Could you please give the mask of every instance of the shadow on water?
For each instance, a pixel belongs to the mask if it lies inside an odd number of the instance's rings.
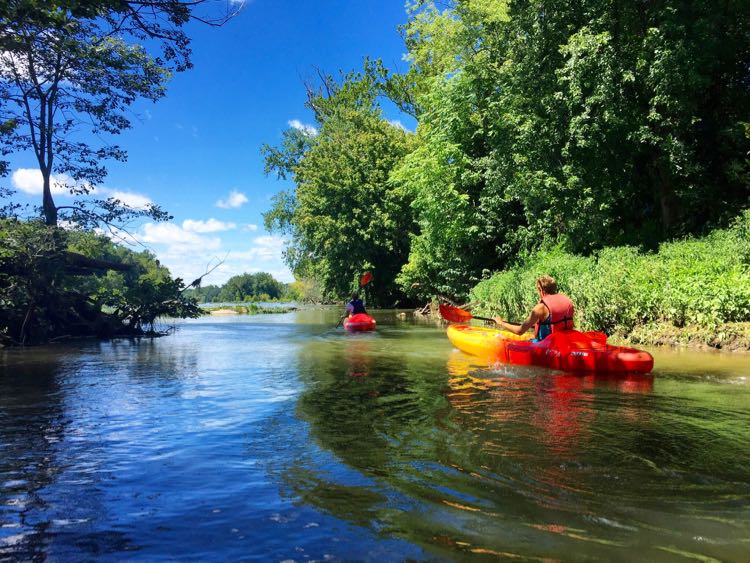
[[[37,515],[47,509],[46,501],[37,493],[56,479],[59,473],[56,457],[56,444],[63,440],[69,426],[64,416],[63,398],[58,380],[59,360],[53,357],[47,361],[18,363],[14,365],[0,364],[0,472],[5,478],[0,485],[3,490],[3,503],[0,507],[0,556],[38,561],[45,558],[44,546],[49,535],[49,523],[46,519],[38,520]]]
[[[476,359],[445,348],[441,333],[416,329],[395,340],[383,325],[381,334],[305,343],[300,349],[299,369],[305,387],[297,405],[298,416],[310,425],[309,433],[325,454],[299,459],[280,473],[291,494],[342,519],[367,527],[382,535],[401,537],[443,557],[554,557],[564,553],[596,558],[631,557],[634,551],[655,560],[678,556],[738,559],[747,552],[746,538],[750,537],[750,470],[748,414],[746,406],[727,412],[723,397],[682,397],[668,377],[663,382],[651,375],[576,375],[520,367],[483,365]],[[725,416],[734,411],[741,419]]]

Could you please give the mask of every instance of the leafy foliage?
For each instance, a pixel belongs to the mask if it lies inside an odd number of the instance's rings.
[[[718,6],[704,0],[667,0],[645,3],[622,0],[454,0],[446,2],[415,0],[408,5],[409,20],[402,30],[408,51],[409,70],[393,75],[378,61],[365,60],[363,73],[350,73],[340,86],[323,74],[318,88],[308,86],[308,106],[319,120],[319,136],[288,130],[279,149],[265,148],[267,170],[295,180],[296,188],[278,194],[265,224],[292,236],[286,257],[296,274],[319,280],[326,292],[340,295],[352,287],[358,269],[374,268],[379,284],[392,291],[391,279],[412,297],[429,297],[441,294],[466,297],[473,286],[494,271],[508,270],[532,256],[562,256],[560,266],[576,268],[593,263],[607,276],[607,263],[616,269],[665,243],[724,227],[747,206],[750,195],[750,139],[746,122],[750,109],[750,4],[733,0]],[[382,94],[419,120],[417,132],[402,142],[383,126],[377,102]],[[656,315],[648,307],[615,324],[623,325]],[[723,310],[703,313],[709,320],[737,315]],[[517,311],[526,298],[508,288]],[[673,304],[672,309],[698,311],[702,306]],[[364,220],[375,209],[376,226]],[[602,318],[591,323],[613,328]],[[397,224],[398,239],[389,226]]]
[[[556,278],[561,291],[569,295],[576,305],[576,322],[585,329],[627,333],[639,326],[655,322],[668,322],[677,327],[688,325],[716,327],[725,323],[750,321],[750,212],[745,212],[730,228],[713,232],[705,237],[665,243],[654,253],[643,253],[632,247],[616,247],[604,249],[590,257],[575,256],[560,249],[533,254],[516,266],[478,284],[471,293],[471,298],[480,302],[484,313],[499,314],[507,318],[524,319],[537,300],[534,281],[540,274],[549,274]]]
[[[105,160],[126,160],[126,152],[117,145],[103,144],[96,147],[80,134],[83,129],[98,137],[117,134],[130,127],[129,107],[138,97],[155,101],[163,96],[171,70],[184,70],[191,66],[189,40],[182,29],[205,1],[157,0],[80,2],[67,0],[45,3],[34,0],[10,0],[0,10],[0,99],[0,138],[3,153],[31,150],[35,154],[43,179],[42,209],[47,225],[56,225],[59,219],[99,224],[121,221],[134,216],[147,216],[157,220],[169,219],[168,215],[154,204],[135,210],[112,198],[79,201],[72,206],[56,207],[52,195],[53,174],[62,188],[74,194],[90,194],[106,175]],[[160,45],[161,56],[151,56],[143,43]],[[232,8],[224,16],[208,21],[219,25],[235,12]],[[8,167],[2,164],[0,173]]]
[[[731,1],[719,9],[705,1],[641,3],[583,0],[574,6],[554,0],[480,2],[459,0],[439,11],[432,2],[415,2],[405,34],[413,67],[409,72],[419,120],[419,146],[393,176],[414,197],[420,231],[412,243],[410,258],[400,278],[403,284],[424,295],[451,290],[459,296],[487,271],[506,267],[521,253],[557,245],[585,255],[610,244],[655,248],[661,241],[721,225],[748,204],[747,152],[750,148],[741,123],[750,110],[750,92],[747,87],[750,64],[749,4]]]
[[[68,336],[111,336],[120,334],[139,335],[146,329],[153,331],[155,320],[160,317],[196,317],[199,313],[197,303],[183,294],[184,284],[180,278],[172,279],[169,273],[149,252],[136,253],[90,232],[65,230],[46,226],[36,221],[1,220],[0,225],[0,328],[0,343],[31,344]],[[109,266],[119,266],[117,272]]]
[[[266,228],[291,234],[291,241],[285,252],[285,258],[297,277],[316,280],[326,294],[343,295],[357,287],[356,282],[364,271],[372,270],[376,280],[365,288],[372,302],[393,304],[393,295],[398,293],[394,281],[408,253],[409,238],[404,234],[414,230],[408,196],[388,183],[390,172],[411,148],[411,138],[403,129],[384,120],[376,103],[372,76],[351,75],[339,86],[326,82],[329,96],[313,92],[310,104],[320,121],[317,136],[305,135],[304,145],[290,144],[289,139],[299,138],[299,133],[288,132],[280,149],[265,149],[267,171],[280,170],[291,175],[296,185],[294,192],[280,192],[274,201],[274,206],[264,217]]]
[[[281,297],[283,293],[283,285],[274,278],[271,274],[264,272],[260,272],[252,274],[247,273],[231,277],[224,285],[219,294],[219,300],[229,302],[240,302],[244,301],[277,299]]]

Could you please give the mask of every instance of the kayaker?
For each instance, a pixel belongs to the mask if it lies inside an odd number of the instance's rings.
[[[363,303],[356,291],[351,294],[351,300],[346,306],[346,311],[344,316],[348,316],[350,317],[357,314],[365,314],[367,313]]]
[[[542,340],[554,332],[573,329],[574,304],[566,295],[558,292],[556,280],[552,276],[544,275],[536,279],[536,288],[541,299],[534,307],[526,320],[521,324],[512,324],[499,317],[494,318],[498,327],[518,335],[522,335],[535,326],[534,340],[538,341]]]

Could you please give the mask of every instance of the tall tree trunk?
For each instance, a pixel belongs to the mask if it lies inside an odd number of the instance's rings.
[[[46,225],[51,226],[57,226],[58,218],[56,206],[51,195],[50,172],[42,170],[43,178],[43,210]]]
[[[660,209],[662,228],[664,236],[669,236],[673,233],[673,229],[677,211],[671,174],[663,158],[656,157],[654,164],[656,173],[658,202]]]

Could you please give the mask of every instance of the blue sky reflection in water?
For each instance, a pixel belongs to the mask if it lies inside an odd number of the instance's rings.
[[[541,370],[484,366],[451,348],[442,329],[381,314],[377,334],[349,335],[332,329],[339,311],[311,310],[288,314],[200,319],[183,323],[176,335],[152,341],[77,344],[1,353],[0,381],[0,556],[21,559],[322,559],[487,558],[513,554],[527,557],[673,560],[684,556],[744,560],[750,536],[750,362],[740,356],[722,367],[723,356],[658,354],[655,378],[580,377]]]

